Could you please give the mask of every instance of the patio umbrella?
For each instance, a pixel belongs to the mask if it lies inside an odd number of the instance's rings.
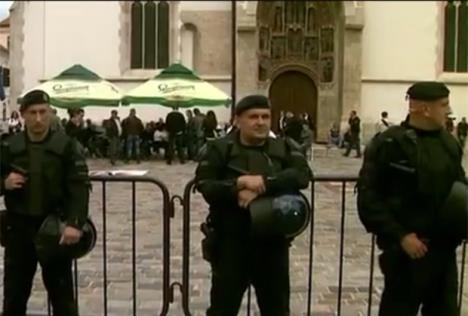
[[[52,79],[30,90],[42,90],[49,94],[50,98],[50,104],[64,109],[89,106],[118,106],[122,98],[122,94],[116,86],[100,77],[95,73],[81,65],[76,64],[61,73]],[[27,91],[17,100],[20,102],[23,95],[29,91]]]
[[[211,84],[201,79],[191,70],[179,63],[174,63],[162,71],[159,75],[128,92],[123,99],[123,104],[158,104],[170,107],[217,106],[221,105],[228,106],[231,100],[229,96],[219,89]]]

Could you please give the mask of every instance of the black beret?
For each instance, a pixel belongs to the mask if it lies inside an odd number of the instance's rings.
[[[267,97],[262,95],[248,95],[240,100],[236,105],[235,114],[239,115],[244,112],[251,109],[270,109],[270,103]]]
[[[20,111],[24,111],[30,106],[38,104],[45,104],[43,103],[49,104],[49,95],[45,92],[41,90],[32,90],[24,95],[21,101]]]
[[[418,82],[412,85],[407,91],[407,95],[410,99],[426,101],[434,101],[443,98],[448,97],[450,92],[446,85],[442,83],[433,81],[427,81],[423,82]]]

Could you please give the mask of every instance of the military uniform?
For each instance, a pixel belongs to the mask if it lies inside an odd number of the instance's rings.
[[[465,181],[465,174],[461,165],[462,151],[455,138],[443,129],[428,131],[412,127],[407,120],[400,126],[394,126],[374,137],[370,144],[366,149],[363,165],[359,175],[358,186],[358,208],[360,219],[368,231],[377,235],[377,243],[383,252],[379,258],[380,267],[385,277],[385,286],[381,301],[380,316],[416,316],[421,305],[424,316],[457,316],[457,270],[455,248],[461,243],[461,239],[453,238],[444,233],[439,225],[444,203],[455,181]],[[427,245],[428,251],[424,257],[419,259],[411,259],[402,248],[400,244],[403,237],[413,232]],[[445,96],[435,94],[427,100],[434,100]],[[419,98],[424,91],[410,97]],[[428,93],[436,93],[431,89]]]
[[[289,277],[289,252],[290,240],[282,236],[267,238],[255,238],[250,228],[251,222],[249,211],[238,206],[236,179],[244,174],[263,175],[266,182],[266,195],[273,195],[295,193],[307,187],[311,177],[311,171],[297,144],[291,140],[269,138],[262,147],[253,147],[241,145],[238,131],[232,134],[208,143],[196,172],[197,187],[210,207],[206,230],[208,236],[204,241],[204,257],[211,262],[212,274],[211,303],[206,315],[232,316],[237,314],[246,288],[251,284],[255,288],[258,304],[262,315],[273,316],[289,316],[289,298],[290,294]]]
[[[67,225],[80,229],[85,222],[88,214],[89,190],[88,169],[81,150],[76,141],[61,131],[51,131],[42,142],[31,142],[25,131],[13,136],[2,143],[0,164],[1,182],[0,195],[4,195],[7,211],[2,226],[2,243],[5,247],[4,266],[4,293],[3,316],[21,316],[25,314],[38,261],[34,239],[44,219],[51,213],[59,213]],[[73,294],[72,265],[71,259],[63,259],[45,263],[41,262],[43,280],[52,303],[55,316],[70,316],[77,315]],[[27,178],[24,185],[21,189],[5,190],[5,180],[11,172],[21,173]]]

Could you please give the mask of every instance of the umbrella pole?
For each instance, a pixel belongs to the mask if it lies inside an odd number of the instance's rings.
[[[232,63],[231,88],[231,119],[234,117],[236,100],[236,44],[236,38],[237,34],[236,23],[236,2],[235,0],[231,0],[231,4],[232,10],[231,8],[232,32],[232,53],[231,51],[232,57]]]

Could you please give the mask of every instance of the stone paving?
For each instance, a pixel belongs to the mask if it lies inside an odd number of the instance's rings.
[[[132,294],[132,197],[130,184],[111,183],[106,185],[107,196],[106,211],[107,283],[107,315],[124,316],[133,315],[133,304],[137,307],[136,315],[161,315],[163,282],[162,259],[163,254],[162,241],[163,216],[162,194],[158,187],[152,184],[136,184],[136,241],[136,298]],[[312,286],[312,315],[321,316],[337,315],[341,218],[341,183],[316,183],[316,216]],[[367,305],[369,282],[370,250],[370,236],[366,234],[357,217],[352,183],[346,186],[346,202],[344,246],[343,285],[341,300],[341,315],[352,316],[367,315]],[[79,274],[78,278],[80,313],[84,316],[104,315],[104,297],[102,185],[96,182],[91,199],[91,214],[99,229],[99,241],[93,253],[78,262]],[[191,202],[190,239],[190,286],[189,307],[192,315],[203,315],[208,303],[210,269],[201,257],[199,225],[207,214],[207,207],[199,194],[194,194]],[[291,303],[292,315],[307,315],[309,265],[310,229],[303,233],[291,246],[291,284],[292,288]],[[166,183],[171,194],[182,194],[185,185],[193,175],[195,163],[167,166],[163,162],[153,161],[135,165],[118,165],[118,169],[146,169],[150,171],[149,175]],[[338,150],[327,152],[320,146],[314,153],[314,158],[311,164],[315,173],[340,174],[356,174],[361,164],[360,159],[342,157]],[[182,208],[176,203],[175,215],[170,224],[170,272],[171,282],[182,282]],[[31,311],[42,313],[47,310],[44,290],[38,272],[29,306]],[[382,277],[377,267],[372,290],[372,315],[376,315],[382,284]],[[174,300],[169,309],[169,315],[183,315],[180,292],[176,286]],[[89,163],[92,170],[110,168],[107,161],[94,160]],[[468,291],[465,287],[463,316],[468,316]],[[252,315],[260,315],[252,295]],[[244,300],[242,314],[246,314],[246,300]],[[468,285],[468,272],[463,283]]]

